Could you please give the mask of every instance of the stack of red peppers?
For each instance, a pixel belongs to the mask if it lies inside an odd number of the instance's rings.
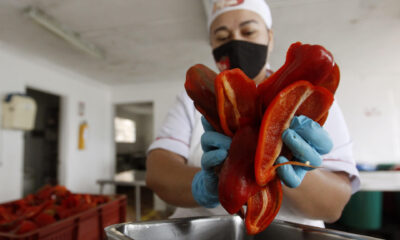
[[[30,194],[23,199],[1,205],[0,206],[0,232],[23,234],[51,224],[57,221],[71,216],[110,201],[109,197],[105,196],[100,196],[85,194],[73,194],[63,186],[51,186],[47,185],[34,194]]]
[[[282,197],[282,189],[280,181],[276,174],[276,168],[281,165],[274,165],[275,160],[282,154],[290,158],[290,153],[284,149],[281,137],[284,130],[288,128],[294,116],[304,115],[323,125],[328,115],[328,111],[334,99],[334,94],[338,86],[340,77],[339,68],[335,63],[331,53],[321,46],[304,44],[298,42],[291,45],[288,51],[285,64],[276,72],[257,86],[254,81],[250,79],[239,69],[228,70],[217,74],[205,66],[199,64],[190,68],[187,73],[185,87],[188,94],[192,99],[197,110],[204,115],[216,131],[232,137],[232,143],[228,155],[219,174],[219,199],[223,207],[231,214],[240,213],[244,215],[248,234],[255,234],[265,229],[273,220],[280,209]],[[292,161],[286,164],[305,165],[298,162]],[[247,210],[244,214],[243,207],[247,203]]]

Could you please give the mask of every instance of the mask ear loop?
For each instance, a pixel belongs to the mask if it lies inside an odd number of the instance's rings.
[[[272,30],[268,29],[268,27],[266,27],[268,36],[267,48],[266,61],[265,67],[264,67],[266,71],[266,78],[267,78],[274,72],[271,69],[270,65],[268,61],[270,56],[269,52],[272,51],[273,45],[273,34]]]

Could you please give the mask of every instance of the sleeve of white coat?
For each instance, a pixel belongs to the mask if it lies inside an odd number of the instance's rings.
[[[195,109],[192,101],[184,91],[176,99],[175,103],[169,111],[165,119],[163,124],[157,134],[155,141],[149,146],[148,152],[154,149],[161,148],[178,154],[188,159],[191,136],[192,131],[194,123],[194,115]]]
[[[349,176],[351,182],[352,188],[352,194],[359,190],[360,186],[360,179],[358,170],[357,170],[355,161],[353,157],[352,148],[352,140],[350,136],[349,132],[342,113],[340,107],[335,100],[329,112],[328,118],[324,126],[324,128],[329,134],[333,142],[333,148],[330,153],[322,156],[323,157],[322,168],[331,171],[337,171],[346,172]]]

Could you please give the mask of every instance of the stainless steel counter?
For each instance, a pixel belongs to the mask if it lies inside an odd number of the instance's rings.
[[[168,240],[179,240],[183,239],[206,240],[272,240],[276,239],[280,240],[293,239],[300,240],[304,239],[309,240],[313,240],[322,239],[327,240],[350,239],[377,239],[370,237],[364,236],[326,229],[313,227],[302,225],[289,223],[281,221],[275,221],[263,232],[254,236],[250,236],[245,233],[245,228],[244,223],[239,216],[219,216],[215,217],[189,218],[173,219],[162,221],[136,222],[113,225],[106,228],[107,236],[109,240],[153,240],[157,239]]]

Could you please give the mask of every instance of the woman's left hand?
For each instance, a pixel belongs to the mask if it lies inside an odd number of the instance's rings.
[[[316,122],[307,117],[302,115],[303,116],[296,116],[292,121],[289,128],[282,133],[282,139],[285,145],[290,149],[295,161],[298,161],[304,163],[308,163],[312,166],[317,167],[321,165],[322,161],[321,155],[328,153],[331,151],[333,144],[327,132]],[[313,168],[293,165],[282,165],[277,170],[277,174],[285,185],[292,188],[298,187],[301,183],[305,175],[308,171],[313,170]],[[288,162],[288,158],[281,156],[276,160],[276,164]]]

